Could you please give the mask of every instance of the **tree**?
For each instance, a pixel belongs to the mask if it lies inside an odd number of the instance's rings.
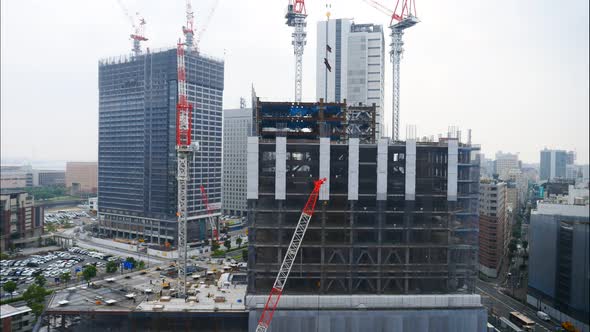
[[[66,283],[66,287],[68,283],[71,279],[71,274],[68,270],[68,272],[63,273],[60,275],[60,279],[64,281]]]
[[[112,273],[116,272],[118,268],[118,264],[116,262],[112,261],[108,261],[106,264],[106,272],[108,273]]]
[[[136,267],[137,265],[137,261],[132,257],[127,257],[125,261],[126,262],[131,263],[132,266],[131,267],[132,269]]]
[[[96,267],[92,265],[87,265],[82,272],[83,274],[84,279],[87,281],[89,287],[90,281],[91,279],[97,275],[97,271]]]
[[[47,291],[42,287],[36,284],[31,284],[23,294],[23,298],[34,313],[38,316],[42,313],[44,306],[44,301],[46,294],[47,296]]]
[[[226,250],[230,250],[231,248],[231,241],[232,240],[228,239],[226,240],[225,240],[223,245],[228,249]]]
[[[143,270],[145,267],[145,262],[143,261],[139,261],[137,265],[137,266],[139,270]]]
[[[38,286],[43,287],[45,285],[47,280],[46,279],[43,275],[37,275],[35,278],[35,282]]]
[[[211,251],[215,251],[219,249],[219,247],[220,247],[218,242],[213,240],[212,243],[211,247]]]
[[[510,253],[512,253],[516,250],[517,246],[516,241],[515,239],[512,239],[509,244],[508,247]]]
[[[17,285],[14,281],[10,280],[11,281],[6,282],[3,286],[4,291],[10,294],[11,298],[12,298],[12,293],[16,290],[17,286]]]
[[[242,252],[242,260],[245,262],[249,261],[248,260],[248,251],[247,249],[243,249]]]
[[[243,241],[241,237],[239,237],[236,239],[236,243],[238,246],[238,248],[242,246],[241,245]]]
[[[524,240],[522,243],[523,248],[526,250],[528,246],[528,241]]]

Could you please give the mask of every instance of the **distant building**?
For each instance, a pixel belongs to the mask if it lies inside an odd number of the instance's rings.
[[[538,203],[536,209],[531,212],[531,219],[529,229],[529,272],[527,302],[534,307],[544,311],[558,321],[571,321],[579,330],[588,331],[590,292],[588,277],[588,272],[590,268],[590,256],[589,207],[587,201],[576,199],[570,200],[566,195],[565,200],[560,200],[558,196],[550,198]],[[569,200],[577,204],[569,204]]]
[[[14,189],[31,187],[34,185],[33,176],[33,171],[31,166],[0,166],[0,188],[5,189]]]
[[[0,327],[2,332],[25,332],[32,331],[33,329],[36,318],[31,309],[27,306],[15,307],[7,304],[0,306]]]
[[[24,247],[36,244],[36,240],[43,234],[44,220],[44,212],[43,207],[35,207],[33,197],[27,193],[22,191],[4,191],[0,193],[0,249],[7,250],[11,247]]]
[[[244,216],[247,211],[246,184],[247,184],[247,137],[250,135],[252,126],[252,108],[243,108],[241,109],[229,109],[223,111],[224,118],[223,137],[223,174],[222,209],[224,214],[231,215]]]
[[[65,171],[55,170],[33,170],[33,186],[65,186]]]
[[[575,164],[577,155],[575,151],[568,151],[567,154],[567,159],[566,164],[569,165],[573,165]]]
[[[96,214],[98,210],[98,197],[92,197],[88,199],[89,210],[93,213]]]
[[[72,194],[85,193],[96,193],[98,186],[98,162],[67,162],[66,165],[65,182],[66,188],[68,188]]]
[[[496,278],[501,265],[506,254],[508,242],[510,238],[510,229],[507,214],[507,184],[493,180],[482,180],[480,184],[479,215],[479,271],[489,277]]]
[[[384,103],[384,77],[385,47],[383,26],[374,24],[356,24],[350,19],[331,19],[327,21],[317,22],[316,79],[316,100],[323,98],[325,102],[345,102],[349,105],[356,105],[360,104],[370,106],[374,103],[377,109],[376,120],[376,130],[378,138],[384,135],[383,127]],[[330,66],[329,70],[325,64],[325,60]]]
[[[558,178],[566,178],[566,166],[568,163],[568,153],[564,150],[551,150],[545,149],[540,152],[540,180],[545,181],[552,180]]]
[[[510,171],[515,170],[521,170],[521,162],[519,161],[518,154],[504,153],[500,151],[496,153],[496,158],[494,162],[494,174],[498,175],[499,179],[503,180],[507,180]]]

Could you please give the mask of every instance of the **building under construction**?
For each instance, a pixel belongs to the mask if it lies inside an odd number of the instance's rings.
[[[303,207],[316,179],[329,179],[321,188],[317,206],[292,269],[271,328],[281,331],[334,331],[349,330],[380,331],[384,328],[401,331],[484,331],[486,316],[478,295],[473,295],[478,271],[478,229],[479,161],[475,153],[480,147],[460,141],[460,134],[451,133],[437,140],[408,138],[405,142],[394,142],[386,138],[375,140],[375,107],[352,106],[341,103],[284,103],[258,101],[254,111],[254,135],[248,139],[248,205],[249,241],[247,306],[250,310],[250,331],[255,326],[278,271]]]
[[[175,245],[177,241],[176,128],[176,108],[178,97],[177,48],[168,49],[106,59],[99,61],[99,199],[100,232],[105,236],[132,239],[143,238],[148,242]],[[206,188],[212,214],[219,215],[221,198],[222,102],[224,79],[224,61],[207,57],[195,51],[189,51],[185,55],[188,102],[192,105],[192,141],[197,143],[190,164],[190,179],[188,185],[188,241],[194,243],[205,239],[207,210],[200,189],[201,184]]]

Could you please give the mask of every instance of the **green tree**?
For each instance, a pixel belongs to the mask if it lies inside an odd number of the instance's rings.
[[[213,240],[212,239],[211,251],[215,251],[219,249],[219,247],[220,247],[218,242]]]
[[[5,260],[9,258],[10,256],[8,254],[4,253],[0,253],[0,260]]]
[[[10,294],[11,298],[12,298],[12,293],[16,290],[17,286],[17,285],[14,281],[10,280],[11,281],[6,282],[3,286],[4,291]]]
[[[238,248],[240,248],[243,241],[241,237],[239,237],[236,239],[236,243],[238,246]]]
[[[242,252],[242,260],[245,262],[249,261],[248,260],[248,251],[247,249],[243,249]]]
[[[231,243],[230,239],[226,239],[228,240],[225,240],[223,245],[228,249],[226,250],[230,250],[231,248]]]
[[[108,261],[106,264],[106,272],[109,273],[113,273],[117,271],[118,269],[118,264],[116,262],[112,261]]]
[[[47,291],[42,287],[36,284],[31,284],[23,294],[23,298],[34,313],[38,316],[42,313],[44,306],[44,301],[46,294],[47,296]]]
[[[45,285],[47,280],[46,279],[43,275],[37,275],[35,278],[35,282],[38,286],[43,287]]]
[[[68,283],[71,279],[71,274],[68,270],[68,272],[63,273],[60,275],[60,279],[64,282],[66,283],[66,287]]]
[[[132,269],[136,267],[137,265],[137,261],[132,257],[127,257],[125,261],[129,263],[131,263],[132,267]]]
[[[91,279],[97,275],[97,271],[96,267],[92,265],[87,265],[82,272],[83,274],[84,279],[87,281],[88,287]]]
[[[145,262],[143,261],[139,261],[137,265],[137,266],[139,270],[143,270],[145,267]]]
[[[512,253],[516,250],[517,246],[516,241],[515,239],[512,239],[509,244],[508,247],[510,253]]]
[[[524,240],[522,243],[523,248],[526,249],[527,249],[528,245],[528,241]]]

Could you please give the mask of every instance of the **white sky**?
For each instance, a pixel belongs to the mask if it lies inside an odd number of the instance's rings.
[[[404,33],[405,53],[402,62],[401,118],[402,138],[407,124],[416,124],[419,136],[434,135],[446,131],[449,124],[461,127],[465,138],[467,128],[473,129],[473,141],[482,145],[483,152],[491,158],[497,150],[519,152],[523,162],[539,162],[539,149],[545,147],[577,150],[579,163],[588,163],[589,117],[589,9],[587,0],[554,1],[544,0],[482,1],[436,0],[416,0],[421,23]],[[1,159],[68,160],[96,160],[98,128],[98,60],[104,57],[128,53],[131,47],[129,36],[132,29],[116,0],[1,0]],[[283,22],[287,0],[219,0],[200,44],[204,53],[225,59],[224,108],[238,108],[240,95],[249,99],[251,83],[263,100],[293,100],[293,61],[290,30]],[[147,21],[146,35],[150,40],[143,45],[154,48],[174,45],[181,34],[181,27],[184,22],[184,0],[121,0],[131,12],[140,11]],[[304,57],[304,100],[315,100],[315,72],[316,22],[325,18],[325,1],[308,0],[308,42]],[[390,19],[360,0],[332,0],[332,18],[353,17],[357,23],[388,24]],[[214,6],[215,0],[193,0],[198,30]],[[391,109],[391,69],[387,60],[386,79],[386,111]],[[381,1],[392,9],[396,0]]]

